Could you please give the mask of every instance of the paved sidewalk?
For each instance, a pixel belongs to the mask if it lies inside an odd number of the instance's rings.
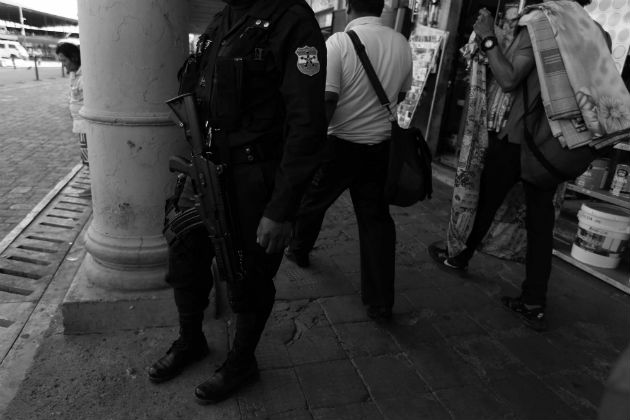
[[[64,335],[58,311],[29,373],[5,414],[6,419],[307,419],[594,419],[611,365],[630,340],[629,297],[555,258],[549,297],[550,332],[537,333],[528,329],[500,306],[499,296],[517,293],[524,267],[478,254],[465,277],[445,272],[432,262],[425,251],[428,244],[444,237],[451,189],[438,183],[434,200],[396,211],[398,241],[396,314],[392,323],[378,324],[367,319],[360,301],[357,229],[348,196],[343,196],[329,212],[310,269],[301,269],[285,260],[277,278],[277,303],[257,353],[262,379],[238,393],[236,397],[214,406],[200,406],[193,401],[193,388],[209,376],[214,366],[224,359],[232,324],[223,320],[206,320],[205,330],[212,348],[210,357],[166,384],[154,385],[147,380],[146,368],[163,354],[177,334],[176,326],[100,334]]]
[[[0,240],[6,236],[35,206],[80,160],[77,141],[71,130],[71,119],[68,108],[68,100],[69,78],[61,78],[59,69],[55,70],[55,74],[38,82],[31,80],[23,82],[9,82],[9,76],[14,74],[12,69],[1,69],[0,74],[0,106],[2,110],[0,121],[0,198]],[[19,69],[15,72],[27,71]]]

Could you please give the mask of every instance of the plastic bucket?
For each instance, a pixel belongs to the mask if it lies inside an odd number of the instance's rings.
[[[627,248],[630,236],[630,211],[614,205],[595,203],[583,203],[578,214],[578,231],[570,253],[572,257],[587,264],[603,268],[616,268],[619,264],[621,257]]]

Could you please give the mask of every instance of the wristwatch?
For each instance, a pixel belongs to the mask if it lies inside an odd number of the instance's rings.
[[[492,35],[484,38],[481,43],[481,50],[485,52],[493,48],[498,44],[498,40],[496,36]]]

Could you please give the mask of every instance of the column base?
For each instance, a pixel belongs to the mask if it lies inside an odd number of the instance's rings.
[[[62,310],[64,330],[65,334],[90,333],[99,333],[120,330],[128,330],[177,325],[178,321],[177,312],[171,288],[152,291],[130,291],[103,289],[90,282],[87,275],[89,254],[87,254],[72,283],[63,301]]]
[[[167,271],[166,266],[150,267],[119,267],[113,268],[105,265],[88,253],[84,259],[85,273],[89,283],[96,287],[113,291],[134,292],[147,292],[168,289],[168,285],[165,280]]]
[[[64,334],[102,333],[120,330],[135,330],[148,328],[178,326],[178,315],[171,288],[149,291],[112,290],[99,287],[89,281],[87,274],[89,254],[88,254],[79,268],[65,297],[62,306]],[[215,291],[214,287],[210,297],[210,304],[205,313],[205,319],[215,318],[217,313]],[[226,298],[222,297],[220,301],[225,302]],[[224,313],[226,303],[222,305]],[[224,294],[220,289],[219,293]]]
[[[167,272],[168,247],[162,235],[120,238],[106,235],[98,231],[94,226],[93,220],[86,233],[86,246],[88,253],[84,261],[85,271],[90,283],[98,287],[110,290],[131,291],[149,291],[167,288],[165,280]]]

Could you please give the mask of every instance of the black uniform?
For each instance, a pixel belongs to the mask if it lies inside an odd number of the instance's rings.
[[[311,8],[302,0],[244,0],[242,6],[228,6],[217,15],[204,34],[205,46],[198,79],[187,88],[193,90],[197,99],[198,113],[210,133],[211,150],[218,161],[229,163],[228,192],[244,254],[246,274],[244,292],[231,302],[233,310],[238,313],[236,335],[232,351],[235,360],[251,359],[274,302],[275,292],[273,280],[282,259],[282,253],[268,254],[256,242],[257,228],[262,215],[276,222],[293,221],[303,193],[319,163],[327,129],[324,101],[326,54],[324,40]],[[185,339],[200,335],[203,315],[213,283],[210,268],[214,253],[205,227],[199,227],[170,246],[168,282],[174,289],[175,299],[180,316],[181,336]]]

